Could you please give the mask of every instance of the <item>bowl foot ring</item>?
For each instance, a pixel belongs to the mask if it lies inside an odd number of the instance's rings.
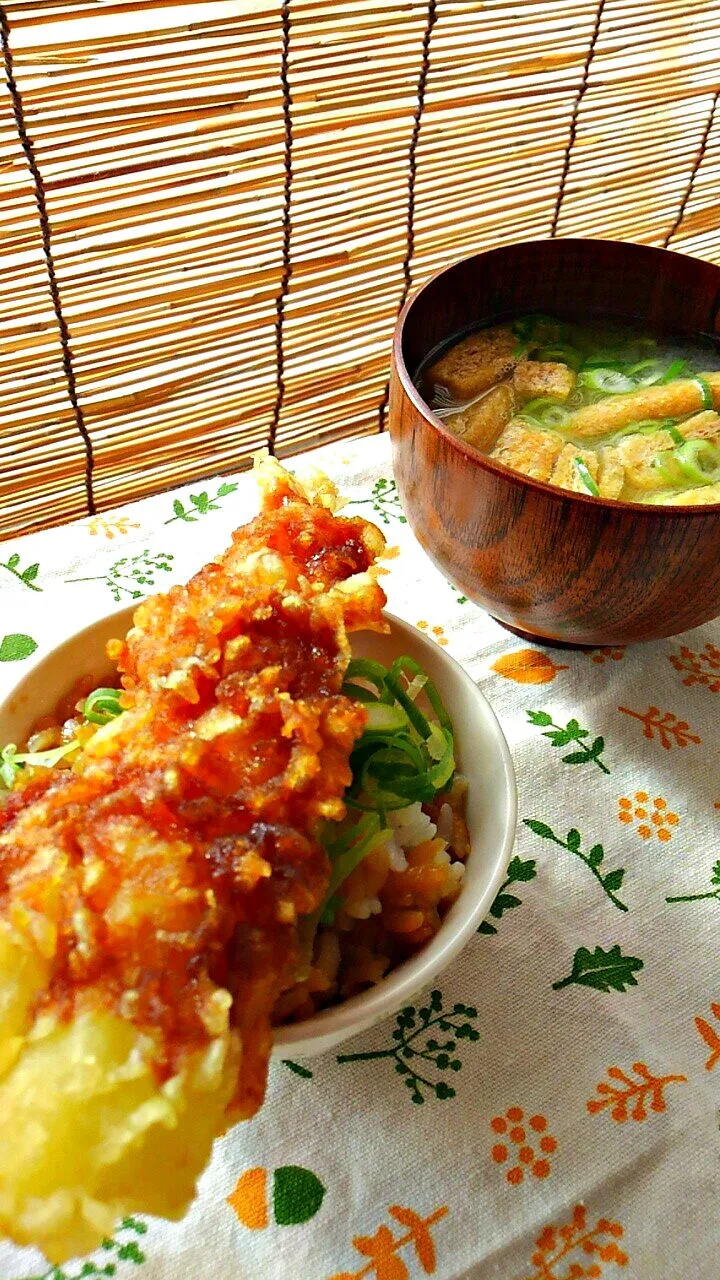
[[[506,630],[526,641],[539,646],[571,650],[582,650],[589,651],[600,646],[550,638],[518,628],[496,617],[491,615],[496,622]]]

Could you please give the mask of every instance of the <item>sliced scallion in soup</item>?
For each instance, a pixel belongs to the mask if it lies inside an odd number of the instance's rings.
[[[591,497],[646,503],[691,505],[720,502],[720,354],[708,339],[673,341],[618,327],[589,328],[542,315],[527,315],[505,324],[483,328],[450,343],[420,371],[418,386],[447,428],[497,461],[532,478]]]

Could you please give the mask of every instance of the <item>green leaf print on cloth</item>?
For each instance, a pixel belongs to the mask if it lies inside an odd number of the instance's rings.
[[[273,1207],[275,1220],[278,1225],[284,1226],[301,1224],[307,1221],[317,1213],[322,1203],[326,1190],[322,1182],[311,1170],[298,1166],[289,1165],[275,1169],[273,1184]]]
[[[6,570],[28,589],[40,593],[43,589],[36,584],[36,580],[39,570],[39,563],[33,563],[24,569],[20,570],[20,554],[14,553],[9,556],[7,561],[0,562],[0,567]]]
[[[114,563],[106,574],[76,579],[66,579],[67,583],[99,581],[105,584],[110,590],[116,603],[120,602],[124,593],[132,599],[142,599],[150,593],[142,587],[155,588],[157,572],[170,572],[174,556],[169,553],[161,553],[151,554],[148,548],[135,557],[124,557]]]
[[[130,1262],[140,1266],[147,1259],[133,1236],[144,1236],[148,1229],[146,1224],[133,1217],[126,1217],[117,1229],[114,1237],[105,1239],[101,1247],[102,1254],[97,1260],[87,1259],[60,1266],[54,1266],[40,1275],[26,1278],[29,1280],[83,1280],[90,1277],[114,1277],[120,1275],[118,1263]],[[127,1238],[121,1238],[125,1232]]]
[[[591,744],[583,740],[589,736],[590,731],[581,727],[576,719],[570,719],[564,727],[555,724],[550,714],[542,710],[536,711],[528,710],[527,714],[530,724],[547,729],[542,735],[549,739],[554,747],[561,748],[573,742],[580,744],[581,750],[572,752],[562,757],[564,763],[574,765],[594,763],[606,774],[611,773],[610,769],[600,758],[604,750],[605,742],[602,736],[596,737]]]
[[[190,507],[186,509],[180,499],[175,498],[173,502],[174,515],[163,523],[167,525],[179,520],[190,523],[212,511],[216,511],[221,509],[219,500],[235,492],[239,488],[236,483],[223,482],[212,499],[205,490],[198,494],[189,494]]]
[[[468,597],[462,593],[458,587],[451,581],[447,579],[447,584],[453,593],[457,604],[462,605],[468,603]]]
[[[440,1101],[455,1097],[456,1091],[444,1079],[434,1080],[421,1073],[430,1067],[439,1072],[460,1072],[462,1064],[456,1054],[458,1041],[465,1039],[473,1042],[479,1040],[479,1032],[470,1024],[477,1016],[477,1009],[456,1002],[449,1013],[444,1012],[441,992],[436,990],[431,993],[429,1006],[416,1010],[414,1006],[407,1006],[396,1016],[397,1028],[391,1033],[395,1044],[385,1049],[337,1056],[338,1064],[387,1058],[395,1060],[395,1072],[405,1077],[405,1085],[411,1092],[411,1102],[422,1105],[426,1099],[423,1090]],[[440,1031],[455,1033],[444,1043],[427,1034],[433,1026]]]
[[[576,828],[569,831],[564,842],[546,823],[533,819],[523,819],[524,824],[537,835],[552,842],[577,856],[588,868],[598,881],[609,898],[618,909],[627,912],[628,906],[617,897],[615,891],[620,889],[625,873],[623,868],[618,868],[609,872],[603,876],[599,869],[604,859],[604,850],[601,844],[594,844],[586,854],[581,848],[582,838]]]
[[[710,878],[710,884],[714,887],[709,891],[686,895],[672,896],[666,897],[666,902],[672,904],[692,902],[714,899],[720,903],[720,859],[713,866]]]
[[[395,480],[382,477],[375,482],[370,498],[352,500],[345,505],[349,506],[370,503],[382,522],[387,526],[393,518],[402,524],[406,524],[407,520],[403,512]]]
[[[308,1068],[292,1060],[281,1060],[283,1066],[287,1067],[293,1073],[304,1079],[313,1079],[313,1072]]]
[[[28,635],[21,633],[9,633],[0,640],[0,662],[10,662],[24,660],[33,654],[38,647],[36,641]]]
[[[516,883],[526,883],[534,879],[537,873],[535,860],[522,860],[519,856],[514,856],[509,864],[507,878],[501,886],[490,908],[490,915],[495,919],[499,920],[506,910],[513,909],[522,905],[522,901],[514,895],[506,892],[510,885]],[[496,927],[485,919],[477,929],[478,934],[493,935],[497,933]]]
[[[607,993],[612,990],[624,993],[627,986],[637,986],[637,980],[633,975],[644,967],[643,961],[635,957],[622,955],[620,946],[616,944],[607,952],[597,945],[593,952],[582,946],[575,953],[571,974],[553,984],[553,989],[557,990],[572,984],[586,986]]]

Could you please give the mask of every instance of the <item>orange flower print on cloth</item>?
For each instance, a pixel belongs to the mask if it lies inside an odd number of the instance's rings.
[[[107,516],[96,515],[87,521],[87,528],[90,535],[95,537],[103,535],[109,540],[114,540],[116,536],[126,536],[133,529],[138,529],[142,526],[136,521],[131,521],[129,516]]]
[[[720,1060],[720,1003],[712,1003],[710,1007],[713,1015],[719,1025],[719,1030],[715,1030],[705,1018],[698,1016],[694,1020],[698,1033],[711,1051],[705,1065],[706,1071],[712,1071]]]
[[[322,1204],[326,1189],[318,1177],[310,1170],[299,1166],[289,1165],[276,1168],[272,1176],[272,1192],[269,1191],[268,1170],[262,1167],[254,1167],[241,1174],[231,1195],[227,1197],[227,1202],[234,1211],[240,1223],[251,1230],[263,1230],[270,1224],[270,1208],[273,1222],[279,1226],[293,1226],[307,1222],[318,1212]]]
[[[518,1163],[512,1163],[505,1173],[506,1180],[512,1186],[519,1186],[523,1181],[526,1173],[540,1179],[548,1177],[551,1171],[551,1159],[557,1148],[557,1141],[547,1130],[548,1124],[547,1118],[540,1114],[533,1114],[526,1120],[522,1108],[512,1106],[502,1115],[494,1116],[489,1126],[498,1139],[491,1148],[491,1157],[496,1164],[504,1166],[511,1160]]]
[[[588,1099],[586,1106],[589,1113],[594,1114],[609,1108],[613,1120],[622,1124],[629,1118],[640,1123],[647,1118],[648,1110],[658,1113],[665,1111],[667,1106],[663,1092],[669,1084],[687,1082],[687,1076],[681,1075],[653,1076],[645,1063],[639,1061],[632,1064],[632,1071],[639,1079],[633,1080],[615,1065],[608,1068],[607,1075],[613,1083],[601,1080],[595,1088],[600,1097]]]
[[[448,641],[445,635],[443,627],[436,625],[432,626],[425,620],[419,620],[415,625],[420,630],[431,636],[440,646],[444,647],[448,645]]]
[[[624,796],[618,800],[618,817],[620,822],[629,825],[637,822],[636,833],[641,839],[648,839],[655,835],[659,841],[665,843],[671,840],[674,828],[679,824],[680,819],[678,814],[668,809],[665,797],[659,796],[650,801],[648,793],[640,791],[635,793],[634,800]]]
[[[646,739],[658,741],[663,748],[670,750],[674,745],[683,748],[690,743],[701,744],[701,738],[691,730],[687,721],[679,719],[669,711],[662,713],[656,706],[650,706],[645,713],[640,713],[620,705],[618,710],[643,724],[643,735]]]
[[[671,663],[678,672],[685,673],[682,683],[687,686],[700,685],[705,686],[711,693],[720,693],[720,648],[709,642],[698,654],[686,646],[682,646],[679,653],[668,655]]]
[[[268,1224],[267,1185],[267,1169],[260,1167],[255,1167],[246,1171],[240,1176],[232,1193],[227,1198],[227,1202],[235,1212],[241,1224],[252,1230],[260,1230],[266,1228]]]
[[[554,680],[559,671],[568,670],[567,664],[556,664],[550,657],[538,650],[526,648],[501,656],[492,665],[492,670],[506,679],[523,684],[545,684]]]
[[[573,1210],[571,1222],[560,1227],[546,1226],[536,1241],[536,1251],[532,1254],[531,1261],[534,1270],[522,1280],[577,1280],[586,1277],[590,1280],[597,1280],[604,1275],[605,1264],[613,1264],[621,1269],[628,1265],[628,1256],[616,1242],[623,1237],[624,1229],[619,1223],[600,1217],[593,1228],[588,1228],[587,1211],[584,1205],[577,1205]]]
[[[615,646],[606,646],[593,649],[588,651],[588,655],[595,664],[602,665],[609,661],[621,661],[625,654],[625,647]]]
[[[372,1236],[353,1236],[353,1247],[370,1261],[355,1271],[336,1272],[329,1280],[362,1280],[366,1277],[374,1276],[376,1280],[410,1280],[411,1271],[404,1257],[414,1257],[424,1275],[433,1275],[436,1270],[437,1260],[435,1244],[430,1229],[448,1213],[447,1206],[441,1206],[428,1216],[424,1218],[411,1209],[398,1205],[391,1205],[388,1210],[389,1214],[401,1228],[398,1235],[386,1225],[381,1225]]]

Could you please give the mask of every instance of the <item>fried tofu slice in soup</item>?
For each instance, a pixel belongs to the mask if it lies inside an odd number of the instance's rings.
[[[517,358],[514,354],[517,348],[517,339],[508,327],[495,327],[476,332],[452,347],[431,366],[426,375],[431,394],[436,387],[444,388],[452,399],[462,404],[490,388],[509,374],[517,362]]]
[[[566,401],[574,389],[576,382],[576,373],[563,363],[534,361],[522,361],[516,367],[513,374],[513,385],[518,398],[521,403],[540,397],[546,397],[561,402]]]
[[[649,419],[680,418],[703,410],[704,390],[698,379],[680,379],[664,385],[653,386],[633,392],[609,397],[580,409],[573,413],[566,424],[567,433],[575,437],[592,439],[611,434],[633,423]],[[710,391],[715,409],[720,409],[720,372],[701,375]]]
[[[581,447],[570,442],[561,451],[555,463],[548,479],[548,483],[564,489],[576,492],[587,493],[587,488],[583,482],[576,465],[577,460],[583,462],[593,479],[597,483],[599,464],[598,454],[594,450]]]
[[[663,505],[706,505],[720,503],[720,483],[678,492],[676,491],[670,494],[665,494],[657,500]]]
[[[678,424],[676,429],[687,439],[707,439],[714,443],[720,443],[720,416],[715,410],[707,410],[694,415]]]
[[[498,440],[490,455],[495,460],[534,479],[548,481],[566,442],[558,433],[540,428],[534,428],[517,417],[511,421]]]
[[[659,430],[648,434],[638,433],[630,434],[617,441],[614,447],[618,458],[624,469],[626,486],[630,489],[641,491],[650,491],[666,487],[667,483],[654,463],[662,451],[674,448],[672,438],[666,430]]]
[[[618,440],[612,449],[623,468],[627,489],[642,493],[667,488],[667,483],[655,463],[661,453],[677,446],[672,434],[659,426],[656,432],[641,432],[631,433]],[[713,411],[704,411],[678,424],[675,429],[687,440],[706,439],[713,443],[720,443],[720,416]]]
[[[487,392],[458,412],[444,417],[445,424],[460,437],[476,447],[486,451],[492,448],[503,430],[510,420],[514,410],[515,399],[512,386],[508,383],[504,383]]]
[[[598,489],[598,496],[605,498],[618,498],[624,484],[624,470],[614,450],[606,449],[600,452],[570,442],[562,449],[549,478],[549,483],[574,492],[587,493],[588,491],[576,464],[578,460],[584,463]]]
[[[52,771],[12,791],[0,807],[0,1184],[0,1230],[20,1244],[36,1244],[54,1264],[95,1248],[124,1214],[149,1212],[178,1219],[187,1207],[216,1137],[234,1120],[252,1115],[263,1100],[272,1035],[271,1013],[279,992],[293,980],[298,954],[298,922],[322,902],[330,871],[320,835],[322,821],[343,818],[351,748],[365,725],[366,711],[340,692],[354,628],[385,629],[376,561],[385,546],[381,532],[365,520],[334,516],[335,493],[327,480],[307,490],[269,457],[258,463],[264,510],[234,535],[231,548],[191,580],[139,605],[128,637],[107,647],[122,677],[124,713],[94,734],[73,770]]]
[[[604,498],[616,499],[620,497],[625,484],[625,468],[617,451],[614,447],[608,446],[601,449],[599,453],[599,464],[596,479],[600,496]]]

